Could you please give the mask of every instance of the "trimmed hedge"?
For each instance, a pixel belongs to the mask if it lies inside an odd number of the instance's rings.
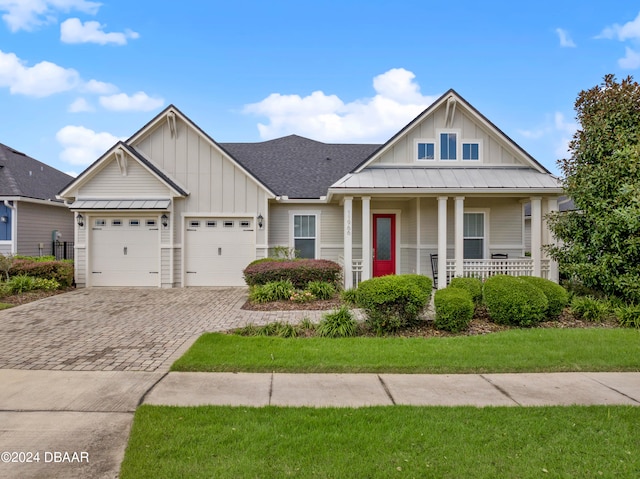
[[[527,327],[535,325],[544,319],[548,306],[548,302],[544,293],[534,285],[518,277],[503,275],[495,275],[485,281],[483,289],[483,301],[487,308],[491,318],[495,323]]]
[[[450,286],[444,289],[437,290],[434,296],[435,316],[434,326],[438,329],[453,332],[459,332],[467,329],[473,317],[475,307],[470,293],[464,289]]]
[[[406,327],[417,320],[419,315],[430,299],[432,284],[431,278],[420,275],[388,275],[390,276],[377,277],[364,281],[359,285],[356,295],[357,304],[367,312],[367,321],[373,330],[379,335]]]
[[[471,298],[475,305],[481,304],[482,300],[482,289],[483,285],[481,280],[477,278],[469,277],[467,278],[457,277],[450,280],[449,288],[454,288],[466,290],[470,295]]]
[[[547,317],[551,319],[557,318],[568,304],[569,300],[568,292],[561,286],[549,280],[542,278],[530,276],[523,276],[522,279],[540,289],[545,295],[548,302]]]
[[[9,276],[25,275],[45,279],[51,279],[55,280],[59,283],[61,288],[69,287],[73,284],[74,274],[73,263],[65,261],[37,261],[30,259],[16,259],[9,271]]]
[[[248,266],[243,272],[245,281],[249,286],[262,285],[271,282],[286,280],[291,281],[296,289],[305,289],[308,283],[314,281],[319,281],[331,283],[337,287],[340,283],[342,270],[339,264],[328,260],[322,260],[303,259],[291,261],[269,261],[255,262]]]

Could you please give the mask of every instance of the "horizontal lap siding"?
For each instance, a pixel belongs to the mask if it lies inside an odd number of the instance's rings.
[[[17,253],[23,255],[36,256],[40,254],[39,244],[43,243],[42,255],[52,255],[52,230],[58,230],[61,234],[60,242],[74,242],[74,214],[65,206],[51,206],[19,201],[17,205],[17,226],[18,230],[17,241]]]
[[[302,205],[288,204],[275,204],[270,206],[269,217],[269,249],[278,246],[294,247],[291,243],[292,229],[290,218],[291,213],[298,214],[315,213],[319,214],[320,229],[319,234],[320,259],[328,259],[336,261],[343,253],[343,208],[338,205],[322,205],[306,204]]]
[[[123,176],[115,158],[109,162],[92,178],[79,189],[78,196],[86,198],[165,198],[169,193],[168,188],[135,160],[128,158],[126,176]]]

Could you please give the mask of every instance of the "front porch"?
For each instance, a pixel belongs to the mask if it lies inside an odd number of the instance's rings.
[[[339,258],[344,268],[344,287],[349,288],[357,286],[360,282],[380,274],[376,264],[383,250],[382,239],[377,236],[382,224],[389,224],[384,241],[385,255],[393,264],[393,270],[381,274],[400,274],[411,273],[427,275],[434,279],[434,287],[444,288],[453,277],[475,277],[482,280],[497,274],[520,276],[536,276],[558,282],[558,265],[544,254],[543,245],[553,241],[544,221],[544,214],[557,210],[557,197],[504,197],[498,198],[429,196],[409,198],[346,197],[343,201],[344,227],[344,254]],[[525,235],[524,206],[531,203],[531,226]],[[530,250],[525,250],[525,243],[531,244]],[[384,219],[389,216],[393,217],[392,222]]]

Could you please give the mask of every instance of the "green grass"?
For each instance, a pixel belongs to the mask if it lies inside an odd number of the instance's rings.
[[[201,336],[185,354],[172,365],[173,371],[338,373],[469,373],[594,371],[640,371],[640,329],[595,329],[537,329],[513,330],[481,336],[464,336],[426,339],[416,338],[375,338],[365,337],[334,339],[322,338],[305,338],[287,339],[272,337],[248,337],[211,333]]]
[[[12,304],[0,302],[0,310],[7,309],[13,307],[14,305]]]
[[[396,406],[347,409],[197,407],[185,408],[141,406],[137,411],[121,472],[121,479],[162,478],[368,478],[548,478],[640,477],[640,436],[636,432],[640,421],[640,408],[620,406],[521,408],[427,408]]]

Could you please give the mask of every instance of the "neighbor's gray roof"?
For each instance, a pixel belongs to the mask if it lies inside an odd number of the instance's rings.
[[[326,195],[329,187],[378,149],[381,145],[365,144],[327,144],[295,135],[257,143],[220,143],[218,144],[277,195],[293,198],[318,198]]]
[[[371,168],[352,174],[332,186],[332,190],[391,189],[409,189],[414,188],[427,189],[432,191],[459,190],[535,190],[554,188],[561,190],[561,185],[558,179],[548,174],[539,172],[531,168],[510,167],[498,168],[462,168],[458,167],[440,168]]]
[[[70,209],[80,209],[84,210],[89,209],[146,209],[151,209],[164,210],[168,209],[172,200],[166,199],[125,200],[121,199],[99,200],[90,200],[80,200],[76,201],[70,205]]]
[[[55,200],[57,192],[72,180],[72,177],[25,154],[5,145],[0,143],[0,196],[10,196],[49,200]]]

